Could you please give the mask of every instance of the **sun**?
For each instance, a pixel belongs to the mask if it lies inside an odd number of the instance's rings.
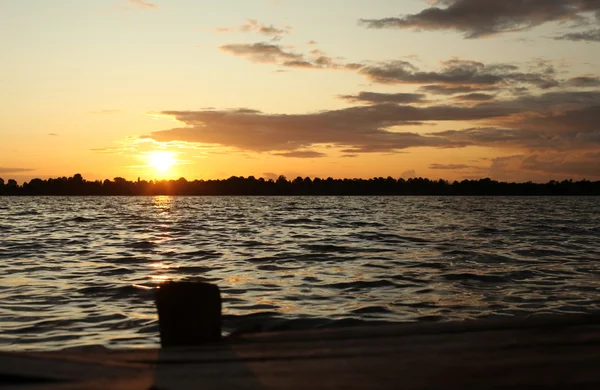
[[[176,162],[174,157],[174,153],[170,152],[162,151],[153,151],[155,152],[150,152],[148,156],[149,164],[152,167],[157,171],[163,173],[167,172]]]

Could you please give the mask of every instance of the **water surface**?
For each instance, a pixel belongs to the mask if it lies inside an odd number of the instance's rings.
[[[551,313],[585,313],[600,310],[600,198],[594,197],[0,197],[0,348],[5,350],[50,349],[95,345],[114,347],[152,347],[158,344],[157,317],[153,302],[153,288],[165,280],[202,279],[218,283],[224,299],[224,330],[237,331],[344,326],[367,322],[460,320],[498,316],[524,316]]]

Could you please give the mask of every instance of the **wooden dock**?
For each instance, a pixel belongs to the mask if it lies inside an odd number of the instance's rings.
[[[93,350],[29,353],[0,353],[0,389],[124,389],[157,390],[180,389],[489,389],[600,389],[600,315],[582,316],[535,317],[528,319],[442,323],[401,324],[389,326],[252,334],[201,347],[134,350]]]

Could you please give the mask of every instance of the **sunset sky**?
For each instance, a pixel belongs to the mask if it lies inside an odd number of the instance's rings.
[[[168,0],[1,0],[0,123],[0,178],[24,180],[81,174],[88,180],[121,177],[129,179],[212,179],[233,176],[286,177],[422,177],[456,180],[487,177],[499,180],[524,181],[600,179],[600,1],[594,0],[325,0],[226,0],[214,1]]]

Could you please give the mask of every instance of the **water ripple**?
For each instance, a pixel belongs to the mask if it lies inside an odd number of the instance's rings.
[[[224,329],[234,332],[332,327],[396,321],[434,321],[557,313],[583,313],[600,310],[600,198],[582,197],[517,198],[439,197],[17,197],[0,199],[0,349],[50,349],[99,345],[125,347],[155,346],[158,341],[157,317],[153,302],[154,288],[165,280],[203,280],[219,283],[224,298]]]

